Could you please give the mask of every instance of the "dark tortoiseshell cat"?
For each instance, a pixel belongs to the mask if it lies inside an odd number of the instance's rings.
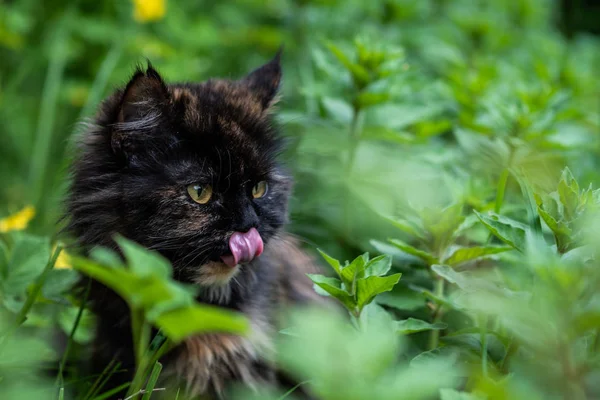
[[[172,262],[177,279],[202,286],[200,301],[219,305],[243,312],[251,322],[252,332],[248,337],[214,334],[191,337],[165,358],[164,375],[178,377],[190,394],[221,398],[228,383],[239,382],[251,386],[275,381],[275,370],[260,356],[271,348],[277,308],[283,303],[311,301],[318,299],[305,273],[314,270],[311,261],[282,230],[287,218],[287,204],[292,182],[276,161],[280,141],[271,116],[281,78],[279,55],[241,80],[210,80],[205,82],[167,85],[150,65],[146,71],[138,70],[123,90],[116,91],[102,105],[95,122],[82,137],[78,157],[73,168],[73,186],[68,200],[69,230],[84,250],[100,245],[114,248],[113,235],[118,233],[162,254]],[[114,357],[127,369],[133,366],[129,313],[124,302],[102,285],[94,283],[90,297],[100,322],[93,358],[100,370]]]

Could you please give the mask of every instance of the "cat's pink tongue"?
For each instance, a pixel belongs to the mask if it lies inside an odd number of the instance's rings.
[[[251,228],[248,232],[244,233],[240,232],[234,232],[229,240],[229,248],[232,254],[220,257],[223,262],[230,267],[235,267],[236,265],[246,263],[261,255],[264,249],[264,245],[261,236],[255,228]]]

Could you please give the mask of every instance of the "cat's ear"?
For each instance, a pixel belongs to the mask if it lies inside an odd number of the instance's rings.
[[[164,82],[156,70],[149,63],[146,71],[138,69],[127,85],[120,100],[117,118],[111,138],[111,146],[114,153],[129,158],[140,150],[149,133],[159,124],[161,116],[169,99],[169,92]]]
[[[258,68],[245,77],[243,81],[248,87],[258,98],[264,110],[269,108],[276,103],[277,97],[282,75],[281,64],[281,58],[282,50],[281,48],[272,60]]]
[[[160,107],[166,103],[169,97],[169,93],[165,83],[156,70],[155,70],[149,62],[145,72],[139,69],[136,72],[125,88],[121,101],[118,117],[118,123],[131,125],[134,130],[136,124],[146,125],[150,120],[156,119],[157,115],[160,111]]]

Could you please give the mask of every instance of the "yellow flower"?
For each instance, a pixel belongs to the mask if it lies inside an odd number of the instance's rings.
[[[134,6],[134,19],[139,22],[146,22],[159,20],[163,18],[165,14],[166,10],[166,0],[133,0]]]
[[[60,253],[55,263],[54,268],[57,269],[72,269],[72,267],[70,257],[68,253],[63,249]]]
[[[15,230],[22,230],[26,228],[35,215],[35,208],[32,206],[27,206],[18,212],[0,220],[0,233],[3,233]]]

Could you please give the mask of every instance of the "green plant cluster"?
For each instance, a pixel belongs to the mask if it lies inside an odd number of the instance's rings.
[[[138,372],[127,386],[131,398],[151,398],[162,369],[158,357],[185,336],[216,329],[244,334],[248,322],[238,315],[194,302],[195,289],[174,281],[169,263],[123,238],[118,240],[126,260],[100,249],[88,259],[66,255],[58,235],[74,142],[104,96],[127,80],[136,63],[149,59],[168,81],[198,81],[213,77],[238,77],[267,60],[283,45],[283,95],[278,115],[288,147],[282,157],[296,176],[290,230],[304,239],[325,268],[323,274],[310,275],[316,291],[338,305],[345,312],[297,311],[279,335],[277,363],[300,384],[285,394],[268,387],[253,395],[242,389],[233,397],[269,399],[295,398],[302,389],[320,399],[592,399],[600,397],[600,265],[598,261],[600,162],[600,38],[573,29],[573,8],[555,0],[362,0],[176,1],[147,0],[148,9],[140,10],[141,1],[17,1],[0,4],[0,263],[0,392],[3,399],[107,398],[112,394],[104,384],[121,366],[112,362],[100,376],[86,376],[77,366],[88,358],[95,320],[86,307],[87,280],[76,286],[78,276],[91,276],[112,287],[130,306]]]

